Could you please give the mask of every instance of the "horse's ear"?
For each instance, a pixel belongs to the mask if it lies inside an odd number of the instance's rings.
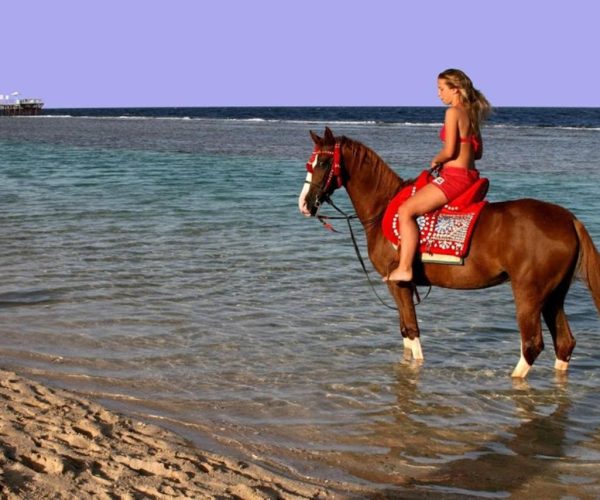
[[[324,140],[325,142],[330,143],[335,143],[335,137],[333,133],[329,127],[325,127]]]
[[[318,136],[315,132],[311,130],[310,133],[312,139],[315,144],[319,146],[322,145],[323,141],[323,139]]]

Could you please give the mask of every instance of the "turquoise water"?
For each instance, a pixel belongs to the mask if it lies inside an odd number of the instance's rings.
[[[216,450],[231,449],[266,461],[275,460],[312,477],[337,478],[378,487],[437,494],[501,497],[530,494],[600,496],[600,321],[587,289],[577,281],[568,296],[567,312],[578,343],[567,380],[555,378],[550,337],[527,382],[514,384],[509,375],[520,353],[510,286],[469,293],[435,289],[418,309],[426,362],[421,366],[404,361],[396,314],[379,305],[364,279],[347,234],[331,234],[298,213],[297,198],[305,176],[304,165],[313,147],[307,130],[324,128],[323,122],[47,117],[0,120],[0,365],[96,397],[113,407],[159,421]],[[600,239],[598,144],[600,131],[594,128],[501,125],[486,128],[486,153],[479,169],[491,179],[490,201],[534,196],[566,206],[584,222],[598,246]],[[439,144],[436,123],[339,122],[331,127],[370,146],[403,176],[412,178],[426,165]],[[334,198],[343,207],[350,208],[343,189]]]

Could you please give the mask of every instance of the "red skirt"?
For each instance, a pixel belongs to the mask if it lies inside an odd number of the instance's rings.
[[[469,169],[458,167],[444,167],[441,171],[438,177],[431,182],[436,186],[444,193],[449,203],[462,194],[479,179],[479,171],[476,169]]]

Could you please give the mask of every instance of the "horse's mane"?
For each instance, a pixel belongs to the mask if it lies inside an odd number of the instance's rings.
[[[362,166],[370,166],[375,181],[379,189],[384,190],[390,190],[395,193],[404,186],[414,182],[412,179],[404,180],[372,149],[358,141],[345,136],[343,136],[337,139],[352,151],[352,155],[356,158],[358,164]]]

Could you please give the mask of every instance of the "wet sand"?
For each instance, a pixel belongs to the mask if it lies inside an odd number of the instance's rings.
[[[49,387],[0,369],[0,497],[8,499],[36,498],[121,499],[146,498],[181,498],[300,499],[307,498],[322,499],[361,497],[366,493],[339,485],[322,485],[264,468],[259,464],[220,456],[201,450],[177,435],[154,425],[136,421],[111,411],[74,393]]]

